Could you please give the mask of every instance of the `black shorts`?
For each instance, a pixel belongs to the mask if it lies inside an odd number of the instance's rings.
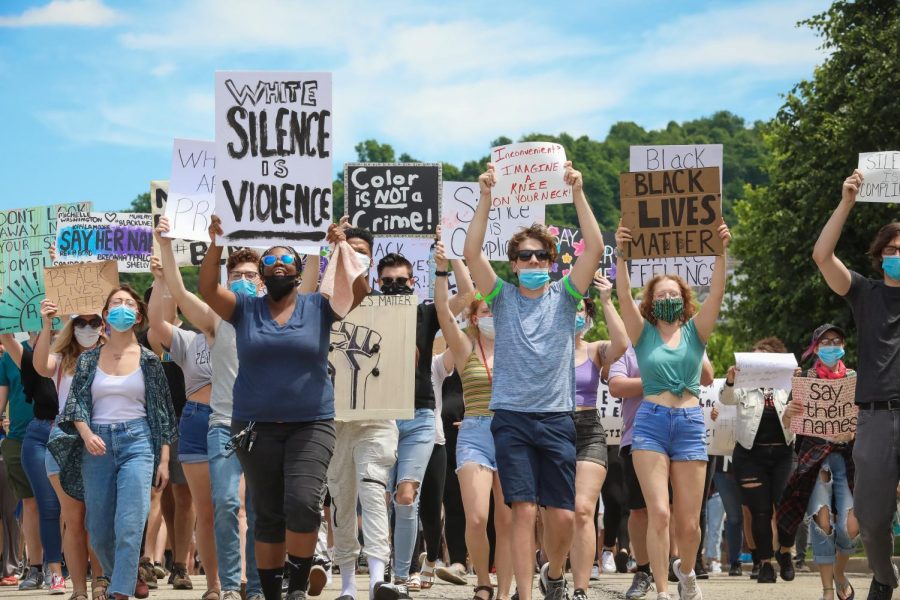
[[[605,467],[608,465],[608,457],[606,435],[601,422],[599,413],[595,410],[584,410],[574,412],[574,419],[576,435],[576,462],[584,461],[598,464]]]
[[[624,471],[624,476],[627,493],[627,502],[629,510],[637,510],[646,509],[646,503],[634,468],[630,445],[620,447],[620,455],[622,459]],[[671,483],[669,483],[669,499],[671,505],[673,494]]]

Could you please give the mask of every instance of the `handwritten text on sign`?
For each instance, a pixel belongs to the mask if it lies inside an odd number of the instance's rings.
[[[736,352],[735,357],[735,364],[737,368],[734,384],[737,388],[753,389],[758,388],[791,389],[794,372],[798,365],[794,353],[748,352]]]
[[[585,243],[582,238],[580,229],[561,226],[548,225],[548,231],[554,238],[557,249],[557,259],[550,269],[550,276],[553,281],[559,280],[568,275],[574,265],[583,252]],[[601,276],[614,278],[610,272],[615,264],[614,246],[608,244],[614,241],[614,236],[606,233],[603,237],[605,245],[604,252],[596,269]]]
[[[171,173],[166,211],[170,226],[170,233],[165,237],[178,238],[190,240],[209,241],[208,229],[211,217],[215,209],[215,142],[174,139]]]
[[[496,176],[496,183],[492,190],[492,206],[496,207],[535,204],[560,204],[573,202],[571,186],[567,185],[564,180],[565,149],[560,144],[544,142],[525,142],[491,148],[491,161],[494,165]]]
[[[480,197],[479,183],[451,182],[444,181],[443,185],[442,206],[442,237],[449,258],[463,258],[463,248],[468,227],[472,220]],[[543,223],[545,211],[542,204],[498,206],[489,210],[489,220],[482,249],[490,261],[508,261],[507,249],[509,240],[520,228],[526,228],[535,223]]]
[[[854,402],[856,385],[856,376],[831,380],[805,377],[797,377],[793,379],[792,388],[793,400],[802,402],[802,413],[791,420],[791,431],[798,434],[826,438],[832,438],[856,432],[858,409]]]
[[[642,288],[650,279],[659,274],[675,274],[685,280],[689,286],[694,287],[709,286],[714,268],[715,256],[689,256],[687,257],[672,257],[653,259],[638,259],[632,260],[630,266],[632,288]]]
[[[660,171],[678,169],[691,169],[711,167],[723,168],[723,144],[703,144],[701,145],[670,145],[648,146],[630,146],[630,153],[629,170],[633,172],[644,171]]]
[[[345,206],[352,225],[370,230],[374,235],[417,236],[434,236],[441,216],[440,204],[442,167],[436,163],[350,163],[345,165]]]
[[[626,249],[627,258],[651,258],[722,254],[723,246],[716,230],[721,221],[721,202],[719,169],[714,167],[703,169],[686,169],[666,171],[624,173],[620,177],[622,224],[630,229],[633,239]]]
[[[46,297],[56,303],[59,314],[67,315],[78,314],[102,314],[107,297],[119,284],[119,280],[116,261],[108,261],[71,264],[45,268]]]
[[[376,281],[378,277],[377,268],[378,262],[386,255],[390,253],[397,253],[403,255],[413,266],[413,276],[415,280],[414,290],[417,297],[421,300],[428,300],[430,288],[430,275],[429,260],[434,241],[426,238],[403,238],[393,239],[377,236],[372,251],[372,267],[369,273],[370,285],[373,289],[377,288]]]
[[[152,232],[153,218],[150,213],[108,213],[62,214],[58,217],[57,250],[59,264],[104,260],[117,260],[119,272],[149,272],[149,262],[152,252],[153,236]]]
[[[863,173],[863,181],[857,197],[858,201],[879,202],[891,202],[900,203],[900,151],[886,151],[884,152],[860,153],[858,167]]]
[[[252,246],[267,246],[279,244],[294,246],[321,242],[332,219],[332,102],[331,73],[273,72],[217,72],[215,80],[216,114],[216,214],[221,218],[225,236],[231,243]]]

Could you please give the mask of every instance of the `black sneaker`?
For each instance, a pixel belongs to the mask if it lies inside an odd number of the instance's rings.
[[[779,565],[779,574],[782,580],[787,581],[792,581],[795,577],[795,570],[790,552],[783,553],[781,552],[776,552],[775,557]]]
[[[702,560],[696,560],[694,570],[697,580],[709,580],[709,574]]]
[[[573,591],[572,600],[588,600],[588,597],[586,593],[583,589],[578,588]]]
[[[777,583],[774,567],[771,562],[767,560],[761,563],[757,579],[757,583]]]
[[[743,572],[740,562],[736,562],[731,564],[728,575],[732,577],[737,577],[742,576]]]
[[[406,582],[389,583],[387,582],[376,582],[373,596],[374,600],[411,600],[407,587]]]
[[[890,585],[883,584],[879,582],[873,577],[867,598],[867,600],[891,600],[893,589]]]
[[[628,573],[628,568],[629,554],[627,550],[622,549],[617,552],[614,557],[614,562],[616,566],[616,573]]]
[[[754,562],[751,571],[750,578],[755,580],[756,578],[757,580],[760,570],[760,563],[758,562]]]

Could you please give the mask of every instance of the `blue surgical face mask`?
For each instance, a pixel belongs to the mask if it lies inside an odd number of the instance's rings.
[[[125,332],[132,328],[136,322],[137,318],[137,314],[135,310],[125,305],[120,305],[111,309],[108,314],[106,321],[112,328],[119,332]]]
[[[580,314],[575,316],[575,324],[576,334],[583,332],[586,328],[587,321],[585,316]]]
[[[844,356],[845,352],[843,348],[834,346],[828,347],[824,346],[820,346],[817,352],[817,354],[822,363],[829,367],[834,367],[840,359]]]
[[[550,278],[548,269],[544,268],[535,268],[531,269],[520,269],[518,275],[519,283],[528,289],[533,290],[539,289],[548,282]]]
[[[257,296],[257,286],[253,283],[243,278],[233,282],[230,285],[231,291],[239,295],[244,294],[242,295],[253,297]]]
[[[882,267],[885,274],[890,278],[896,280],[900,280],[900,256],[884,256],[882,262]]]

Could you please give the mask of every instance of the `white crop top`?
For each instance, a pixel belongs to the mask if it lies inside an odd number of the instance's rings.
[[[145,385],[142,371],[139,367],[129,375],[119,376],[108,375],[98,367],[91,388],[93,403],[93,413],[91,419],[93,424],[109,424],[120,423],[146,417]]]

